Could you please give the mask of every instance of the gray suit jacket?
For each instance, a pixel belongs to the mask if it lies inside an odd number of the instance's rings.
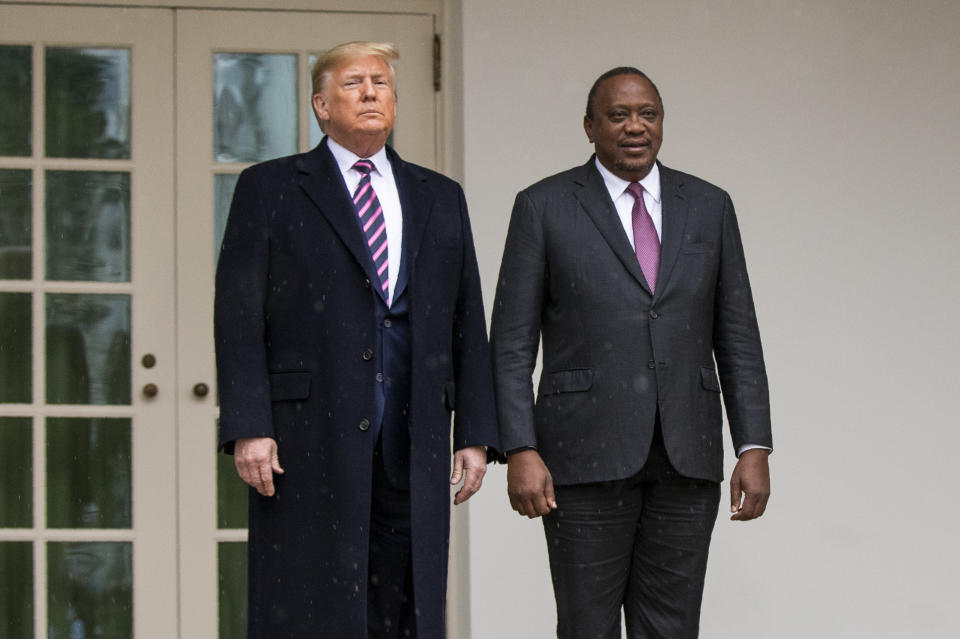
[[[495,299],[491,336],[502,450],[536,446],[558,485],[621,479],[636,473],[646,462],[658,407],[666,449],[673,466],[684,476],[718,481],[722,480],[722,392],[735,448],[747,443],[772,447],[767,379],[739,230],[731,200],[723,189],[661,165],[663,227],[660,271],[656,293],[652,295],[592,157],[585,165],[551,176],[518,194],[512,214]],[[542,337],[543,367],[536,402],[531,379]]]

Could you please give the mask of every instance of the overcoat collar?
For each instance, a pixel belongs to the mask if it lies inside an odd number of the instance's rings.
[[[363,233],[357,221],[351,199],[339,168],[324,138],[314,149],[298,157],[296,163],[299,174],[299,185],[320,212],[325,217],[372,282],[377,281],[376,269],[365,243]],[[386,147],[396,182],[402,210],[404,234],[400,273],[394,290],[394,301],[404,291],[417,256],[433,201],[432,195],[425,185],[426,175],[419,167],[404,162],[391,147]]]
[[[574,171],[574,183],[580,187],[573,192],[617,257],[628,271],[649,294],[650,289],[637,260],[603,180],[591,157],[588,162]],[[687,219],[687,205],[682,193],[682,178],[680,174],[665,167],[658,162],[661,177],[662,229],[660,266],[654,299],[660,298],[667,286],[680,249]]]

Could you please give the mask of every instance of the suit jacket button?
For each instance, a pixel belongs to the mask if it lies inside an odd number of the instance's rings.
[[[372,349],[368,348],[362,352],[362,359],[365,361],[369,361],[373,358],[373,353]]]
[[[379,372],[378,372],[375,377],[377,382],[383,382],[384,378],[383,373]]]
[[[370,423],[368,419],[364,418],[360,422],[358,426],[359,430],[363,431],[367,431],[370,427]]]
[[[364,287],[367,289],[369,289],[371,285],[369,278],[365,278],[364,281]]]
[[[392,325],[392,323],[390,319],[384,319],[383,324],[384,327],[386,328],[390,328]]]
[[[649,313],[649,317],[652,319],[657,319],[659,316],[657,312],[653,310],[652,309]]]
[[[651,360],[649,360],[647,365],[649,369],[654,369],[656,368],[656,364],[655,361]]]

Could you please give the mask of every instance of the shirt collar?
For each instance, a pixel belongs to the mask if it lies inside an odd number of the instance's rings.
[[[342,174],[346,174],[359,159],[368,159],[372,161],[374,165],[374,171],[380,175],[385,176],[390,174],[390,163],[386,151],[386,146],[382,147],[378,152],[368,158],[362,158],[344,147],[329,136],[326,136],[328,147],[333,155]]]
[[[594,158],[596,166],[601,175],[612,200],[616,201],[624,193],[631,182],[623,179],[617,176],[604,167],[597,158]],[[659,203],[661,198],[661,185],[660,180],[659,165],[655,162],[648,174],[639,182],[644,189],[655,201]]]

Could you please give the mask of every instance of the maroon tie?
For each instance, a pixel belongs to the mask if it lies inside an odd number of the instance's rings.
[[[652,219],[646,209],[643,196],[643,187],[638,183],[631,183],[626,189],[636,199],[632,211],[632,224],[634,236],[634,246],[637,259],[652,293],[655,289],[659,270],[660,252],[660,241]]]

